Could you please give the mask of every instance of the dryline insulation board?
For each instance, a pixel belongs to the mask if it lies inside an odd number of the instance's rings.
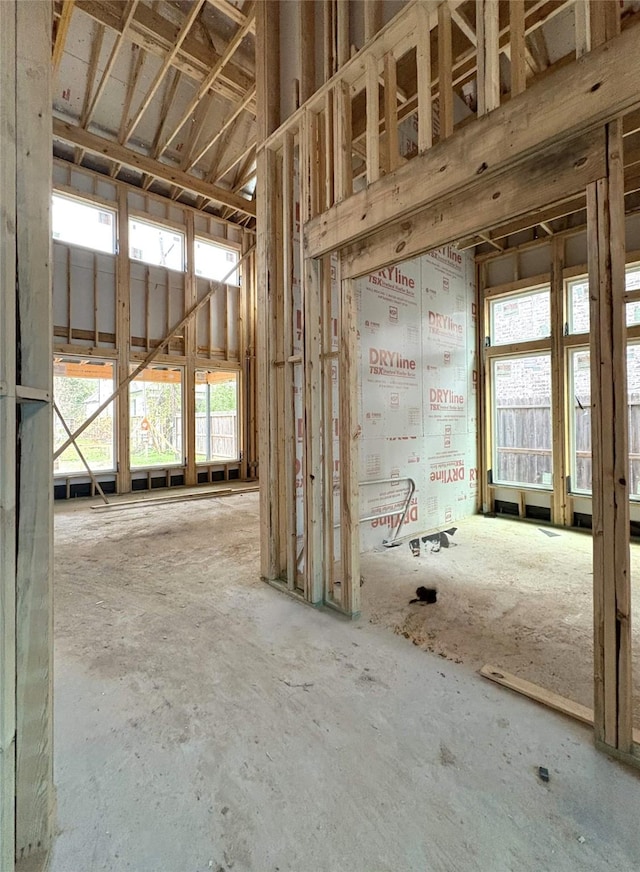
[[[412,478],[416,488],[401,530],[402,536],[430,531],[476,513],[477,502],[477,382],[475,275],[474,258],[450,245],[431,253],[356,280],[359,342],[360,458],[360,517],[381,515],[385,517],[361,523],[361,549],[374,549],[393,536],[402,516],[391,514],[405,507],[409,486],[404,479]]]

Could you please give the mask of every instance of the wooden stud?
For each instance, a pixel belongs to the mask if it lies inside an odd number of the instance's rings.
[[[196,367],[197,345],[197,319],[193,318],[184,326],[184,351],[186,359],[184,370],[183,453],[186,460],[185,477],[184,481],[187,486],[197,485],[196,444]],[[195,222],[193,213],[188,213],[186,219],[187,272],[184,277],[184,311],[191,309],[197,302],[197,283],[194,270],[193,255],[195,248]]]
[[[379,86],[377,62],[374,56],[369,55],[366,60],[366,161],[367,181],[369,185],[380,177],[379,122]]]
[[[335,196],[337,202],[348,199],[353,191],[352,166],[352,153],[351,100],[348,86],[343,82],[338,82],[334,91],[334,123],[335,127],[334,142]]]
[[[576,58],[580,57],[591,50],[590,4],[589,0],[576,0],[574,7],[574,18],[576,53]]]
[[[382,25],[382,12],[383,12],[381,0],[367,0],[363,3],[364,29],[364,35],[365,43],[372,39],[378,32]]]
[[[419,4],[416,10],[417,18],[417,42],[416,53],[417,75],[418,121],[418,152],[422,153],[433,145],[433,122],[431,52],[431,23],[427,8],[423,4]]]
[[[451,15],[448,3],[441,3],[438,9],[438,81],[440,124],[440,139],[443,140],[452,135],[454,126],[453,119],[453,93],[452,70],[452,46]]]
[[[567,479],[568,443],[566,421],[567,373],[567,361],[563,342],[565,318],[564,295],[564,240],[560,238],[552,240],[551,247],[552,256],[550,289],[551,305],[551,367],[552,389],[552,452],[553,474],[552,509],[552,522],[557,525],[567,525]]]
[[[592,420],[592,510],[594,597],[594,723],[596,741],[625,753],[632,751],[631,633],[630,620],[628,448],[628,424],[626,378],[626,347],[624,247],[625,243],[622,153],[622,123],[616,120],[607,126],[608,175],[587,187],[588,238],[591,336],[590,341]]]
[[[117,190],[119,247],[116,259],[116,332],[115,339],[117,354],[116,381],[121,384],[128,376],[131,350],[130,309],[130,266],[128,208],[126,191],[121,188]],[[117,493],[125,493],[131,491],[130,456],[130,425],[129,400],[128,396],[117,396],[114,411],[114,419],[117,423],[116,429],[117,439]],[[147,327],[147,341],[149,331]]]
[[[610,40],[620,33],[620,8],[618,2],[610,2],[610,0],[589,0],[589,11],[588,16],[590,28],[590,41],[591,49],[595,48]]]
[[[15,856],[29,858],[35,869],[45,864],[53,833],[53,714],[52,710],[53,622],[52,551],[53,544],[51,466],[53,424],[51,399],[44,402],[24,402],[19,406],[19,440],[16,451],[18,485],[15,576],[17,633],[16,638],[16,787]],[[16,114],[15,137],[16,213],[16,313],[18,321],[16,378],[21,385],[52,396],[52,335],[50,196],[52,176],[51,131],[51,52],[52,4],[22,1],[8,4],[16,23]]]
[[[343,279],[340,286],[340,378],[339,382],[340,460],[341,550],[344,598],[342,605],[344,610],[354,618],[360,613],[360,540],[359,517],[359,442],[360,432],[357,370],[358,361],[357,315],[354,282]]]
[[[497,0],[480,0],[476,5],[476,10],[478,26],[478,114],[483,115],[497,108],[500,104],[499,33],[499,6]]]
[[[16,157],[15,134],[16,112],[16,2],[0,2],[0,79],[3,83],[0,92],[0,224],[5,229],[0,235],[0,468],[0,503],[2,510],[0,521],[0,869],[13,869],[15,857],[16,718],[16,580],[15,576],[16,556],[16,321],[15,281],[16,275]]]
[[[297,4],[299,55],[300,100],[302,104],[311,97],[315,89],[315,2],[304,2]]]
[[[335,203],[335,188],[336,166],[334,144],[334,111],[333,92],[327,91],[325,98],[325,147],[324,147],[326,166],[326,203],[328,209]]]
[[[277,128],[280,122],[280,107],[279,103],[280,85],[280,4],[271,0],[262,0],[256,6],[256,103],[258,111],[257,120],[257,135],[259,144],[268,138]]]
[[[384,165],[385,173],[392,173],[400,163],[398,130],[397,93],[397,81],[396,62],[392,52],[386,52],[384,59],[384,99],[385,133]]]
[[[349,59],[350,55],[349,47],[350,43],[349,18],[349,0],[335,0],[336,5],[337,47],[337,62],[339,70]]]

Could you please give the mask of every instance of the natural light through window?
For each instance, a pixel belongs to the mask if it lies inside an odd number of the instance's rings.
[[[182,416],[182,370],[177,368],[152,366],[144,370],[130,383],[129,390],[130,412],[130,459],[132,468],[175,465],[183,463]]]
[[[500,299],[491,302],[491,344],[495,346],[544,338],[550,336],[550,292],[548,288],[515,295]]]
[[[239,259],[238,250],[222,246],[196,237],[194,264],[196,275],[216,281],[222,281]],[[226,284],[239,285],[239,279],[237,271],[226,279]]]
[[[130,258],[155,266],[159,266],[178,271],[184,271],[184,235],[178,231],[162,225],[148,222],[136,218],[129,221],[129,238]]]
[[[105,253],[113,254],[116,250],[116,211],[75,198],[55,193],[52,196],[52,235],[54,240],[84,247]]]
[[[199,370],[195,375],[196,439],[196,459],[198,463],[237,460],[239,455],[238,446],[238,381],[237,374],[223,371],[207,371]]]
[[[114,393],[114,364],[110,361],[91,360],[85,361],[69,358],[55,358],[54,363],[54,400],[69,430],[73,433]],[[110,471],[114,469],[114,423],[113,401],[77,439],[78,446],[92,471]],[[75,447],[71,445],[54,462],[54,474],[87,474],[86,469]],[[54,448],[60,447],[67,438],[67,433],[58,414],[54,412]]]

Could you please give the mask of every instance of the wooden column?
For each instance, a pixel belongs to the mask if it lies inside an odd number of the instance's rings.
[[[120,384],[129,376],[131,341],[130,318],[130,272],[127,193],[125,189],[119,186],[117,191],[118,205],[118,228],[119,246],[116,267],[116,344],[117,354],[116,383]],[[125,390],[115,400],[114,414],[117,436],[117,493],[128,493],[131,489],[130,454],[130,432],[129,391]]]
[[[478,104],[478,115],[485,114],[500,106],[500,81],[498,36],[499,32],[498,7],[496,0],[479,0],[476,5],[477,26],[478,62],[478,86],[477,90]]]
[[[453,134],[453,92],[452,69],[452,42],[451,13],[448,3],[444,2],[438,8],[438,65],[440,128],[440,139],[444,140]]]
[[[340,310],[340,375],[339,390],[341,510],[341,550],[345,599],[342,605],[346,612],[355,617],[360,613],[360,541],[359,518],[359,441],[360,433],[358,399],[358,354],[357,315],[353,279],[341,281]]]
[[[594,726],[596,743],[626,755],[632,752],[632,698],[629,551],[628,425],[626,367],[624,184],[622,157],[622,121],[618,120],[607,125],[607,176],[587,186],[588,241],[591,335],[590,339],[592,412],[594,641]]]
[[[278,278],[277,272],[278,260],[274,242],[278,221],[273,200],[277,185],[276,156],[261,144],[280,124],[280,48],[279,3],[272,0],[265,0],[256,6],[256,82],[258,151],[257,156],[257,222],[259,229],[257,240],[257,329],[256,338],[258,405],[258,439],[261,517],[261,576],[272,581],[280,576],[280,556],[278,505],[277,405],[275,369],[275,338],[274,321],[276,314],[274,302]]]
[[[185,485],[192,486],[197,484],[196,451],[195,384],[195,362],[197,354],[197,316],[184,325],[184,344],[185,364],[183,388],[184,392],[183,403],[183,454],[186,460],[185,475]],[[186,215],[186,231],[187,271],[184,275],[185,288],[184,299],[184,311],[188,312],[197,300],[197,290],[193,259],[195,247],[194,212],[188,211]]]
[[[261,574],[263,578],[271,580],[278,578],[279,574],[278,466],[277,447],[277,399],[275,369],[275,297],[278,278],[277,273],[277,254],[273,243],[277,219],[273,203],[273,195],[276,183],[276,166],[275,155],[269,149],[263,148],[258,151],[258,198],[257,203],[259,228],[257,253],[258,263],[257,292],[257,334],[256,339],[258,367],[258,437],[261,510]]]
[[[0,516],[0,869],[12,869],[15,855],[15,775],[16,753],[15,739],[16,725],[16,591],[15,587],[16,535],[16,477],[15,473],[16,429],[16,330],[15,278],[16,274],[16,154],[15,150],[16,92],[16,2],[0,3],[0,155],[0,226],[4,229],[0,235],[0,506],[2,512]]]
[[[552,337],[551,360],[552,386],[552,439],[553,455],[552,523],[564,526],[567,522],[567,426],[565,410],[566,386],[566,356],[563,341],[565,319],[564,308],[564,240],[553,237],[551,244],[552,259],[551,268],[551,333]]]
[[[514,97],[523,92],[526,87],[525,19],[525,13],[524,0],[510,0],[509,8],[510,36],[511,89],[511,96]]]
[[[0,559],[3,571],[0,580],[0,868],[12,871],[15,858],[20,858],[17,868],[44,869],[52,838],[53,785],[52,720],[52,359],[50,194],[51,190],[51,46],[52,6],[45,3],[8,0],[0,4],[0,207],[2,230],[0,237]]]
[[[315,35],[316,3],[312,0],[297,4],[297,9],[299,32],[299,70],[300,92],[300,105],[304,104],[314,92],[315,88]]]
[[[382,24],[382,4],[381,0],[366,0],[363,4],[364,28],[364,38],[366,42],[373,38],[381,28]]]

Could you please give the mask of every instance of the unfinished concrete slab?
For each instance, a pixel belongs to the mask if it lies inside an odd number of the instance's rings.
[[[593,707],[593,595],[592,540],[589,533],[478,515],[458,523],[454,534],[446,537],[445,547],[419,538],[415,556],[408,541],[391,550],[383,549],[363,554],[362,565],[367,581],[363,591],[363,615],[375,624],[386,626],[423,648],[476,669],[487,663],[522,677],[586,706]],[[634,676],[634,724],[640,727],[640,634],[634,629],[633,654],[638,667]],[[435,605],[408,604],[418,585],[437,587],[439,599]],[[636,591],[640,577],[640,545],[631,545],[632,582]],[[632,598],[634,626],[640,626],[640,593]]]
[[[591,730],[483,681],[468,665],[449,662],[363,620],[352,623],[301,605],[258,581],[258,497],[250,495],[102,513],[90,512],[86,502],[57,508],[56,763],[59,832],[51,872],[135,870],[139,872],[301,872],[395,872],[469,870],[636,870],[640,865],[640,835],[636,824],[640,785],[637,775],[593,750]],[[550,782],[540,780],[539,766],[549,769]]]

